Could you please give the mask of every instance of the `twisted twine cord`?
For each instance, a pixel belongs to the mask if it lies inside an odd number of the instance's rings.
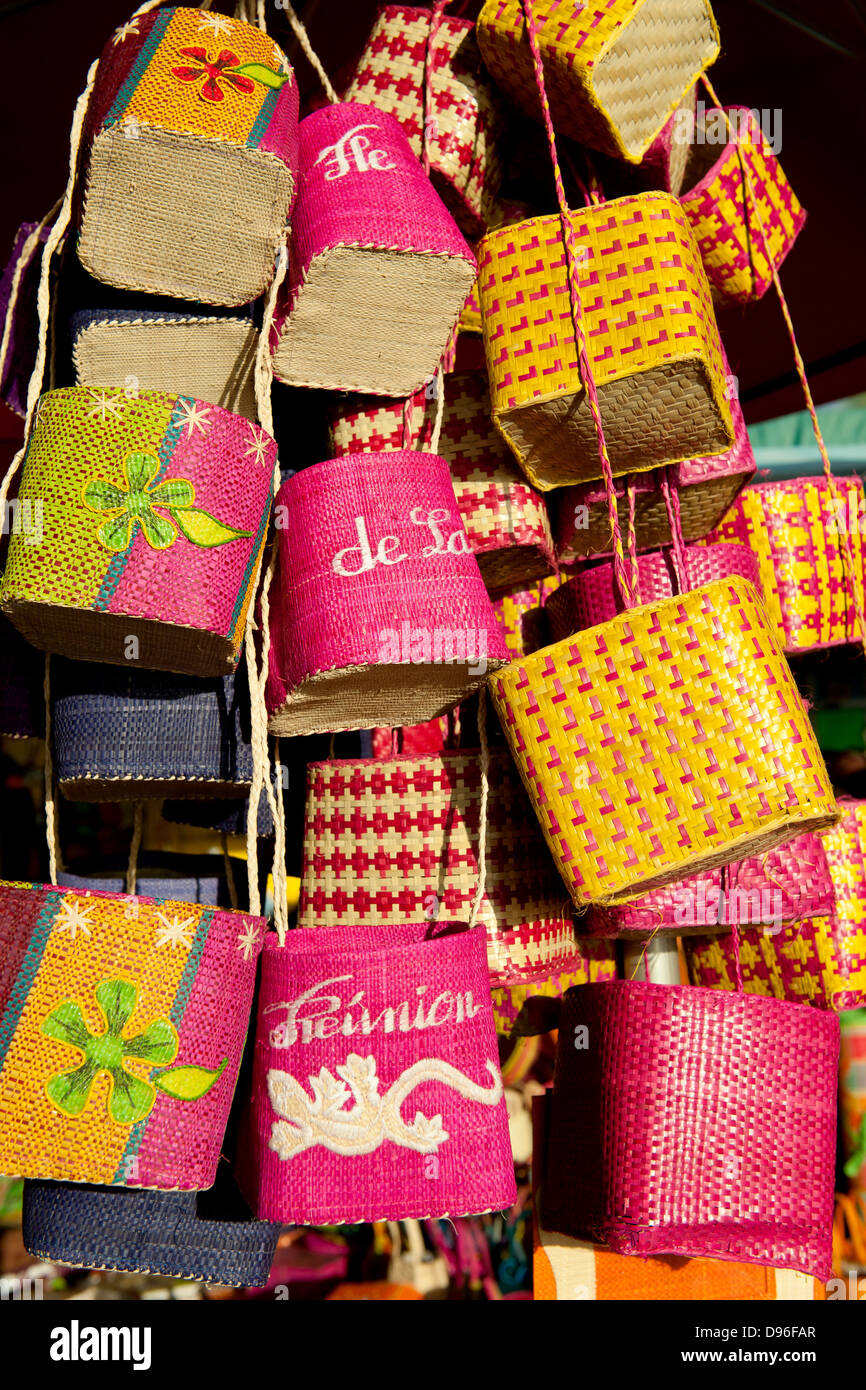
[[[283,7],[287,15],[292,29],[305,55],[318,76],[329,101],[333,104],[339,104],[340,99],[311,43],[305,27],[297,15],[289,0],[283,0]]]
[[[138,860],[143,837],[143,827],[144,803],[139,800],[134,803],[133,826],[126,878],[126,893],[131,896],[136,893],[137,882]]]
[[[434,46],[445,10],[450,0],[435,0],[431,13],[425,52],[422,121],[422,163],[425,174],[429,176],[431,164],[429,152],[429,144],[430,136],[428,130],[433,103]]]
[[[43,688],[45,711],[45,741],[44,776],[46,837],[49,860],[49,876],[52,886],[57,884],[58,863],[60,859],[58,822],[54,780],[52,740],[52,714],[50,672],[51,660],[50,653],[45,654]]]

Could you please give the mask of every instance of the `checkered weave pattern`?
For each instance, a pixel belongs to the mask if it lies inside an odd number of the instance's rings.
[[[824,478],[814,477],[759,484],[746,488],[706,542],[729,540],[748,545],[757,556],[762,586],[769,614],[777,628],[785,650],[792,653],[861,641],[853,587],[864,603],[864,515],[866,511],[862,480],[856,476],[834,479],[832,485]],[[846,532],[855,574],[849,572],[840,531]]]
[[[426,122],[427,148],[433,182],[460,225],[470,235],[477,235],[495,217],[495,200],[502,174],[499,146],[505,126],[501,99],[482,66],[471,21],[444,15],[431,37],[432,11],[404,5],[386,5],[379,11],[355,73],[345,94],[345,100],[371,104],[394,115],[404,128],[416,157],[421,157]],[[425,71],[429,63],[432,94],[431,110],[424,110]]]
[[[654,191],[569,213],[576,242],[581,302],[590,359],[614,474],[642,472],[657,466],[728,450],[735,441],[723,355],[706,276],[688,219],[675,197]],[[494,422],[532,483],[543,489],[600,478],[597,436],[577,361],[561,219],[558,213],[489,232],[479,245],[479,291]],[[648,411],[657,423],[649,434],[645,428]]]
[[[648,604],[512,664],[489,679],[492,698],[558,868],[578,905],[629,898],[673,880],[761,852],[801,832],[834,824],[837,814],[826,770],[806,712],[756,589],[744,579],[720,579],[676,598]]]
[[[556,131],[602,151],[636,163],[699,75],[719,54],[718,32],[707,0],[595,0],[578,6],[566,0],[540,0],[534,7],[551,113]],[[539,103],[521,0],[487,0],[478,19],[478,41],[486,66],[512,101],[527,115],[539,120]]]
[[[776,1000],[687,987],[619,981],[578,987],[565,996],[561,1018],[541,1219],[547,1229],[601,1242],[620,1254],[701,1256],[797,1270],[826,1282],[831,1275],[840,1022],[831,1014]],[[574,1045],[580,1034],[591,1041],[583,1049]]]
[[[720,300],[744,303],[761,298],[773,282],[768,254],[777,268],[789,253],[807,218],[754,114],[747,107],[726,108],[731,136],[717,158],[692,188],[681,193],[682,204],[691,221],[713,291]],[[758,208],[757,216],[748,193],[743,164],[747,165]],[[699,152],[717,147],[694,147]],[[709,111],[709,119],[720,113]]]
[[[504,636],[506,647],[510,654],[518,657],[530,654],[550,644],[549,625],[544,600],[555,591],[561,581],[560,576],[553,575],[528,589],[516,590],[494,599],[494,609]]]

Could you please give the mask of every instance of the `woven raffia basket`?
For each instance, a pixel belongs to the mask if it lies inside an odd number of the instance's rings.
[[[563,1000],[541,1218],[545,1228],[601,1242],[622,1254],[700,1256],[794,1269],[825,1282],[830,1276],[836,1144],[836,1103],[840,1024],[831,1014],[774,1000],[694,988],[620,981],[571,989]]]
[[[236,665],[265,541],[276,447],[272,437],[243,417],[189,397],[143,391],[129,398],[122,393],[79,387],[52,391],[42,396],[28,446],[19,496],[43,507],[43,544],[32,546],[24,534],[12,534],[0,595],[3,610],[32,645],[81,660],[126,664],[201,676],[229,674]]]
[[[427,129],[426,148],[432,182],[467,235],[476,235],[495,218],[495,199],[503,172],[498,148],[505,130],[501,97],[482,66],[472,21],[405,5],[385,5],[380,9],[344,98],[350,102],[368,103],[397,117],[417,157],[421,158]],[[429,83],[430,106],[425,104],[425,82]]]
[[[297,924],[305,928],[391,925],[411,920],[464,921],[469,917],[479,873],[478,846],[481,776],[478,752],[448,752],[432,755],[310,764],[308,768],[303,871]],[[507,1032],[529,995],[558,995],[572,984],[617,977],[612,948],[582,945],[574,939],[572,906],[554,869],[508,752],[490,753],[485,865],[486,881],[475,924],[486,932],[489,975],[497,1029]]]
[[[289,478],[278,493],[279,565],[270,605],[272,640],[267,691],[271,733],[287,735],[421,723],[452,708],[483,683],[486,672],[507,660],[504,642],[459,513],[447,463],[436,455],[405,450],[376,455],[352,454],[311,466]]]
[[[488,391],[483,373],[448,373],[444,378],[444,401],[438,451],[449,463],[460,514],[487,587],[491,592],[513,589],[549,575],[554,567],[553,545],[545,500],[528,484],[491,423]],[[351,398],[337,407],[331,418],[330,441],[334,454],[377,452],[405,448],[404,404]],[[421,392],[409,404],[410,430],[415,448],[431,448],[434,404]]]
[[[746,303],[762,297],[772,283],[771,259],[777,268],[788,254],[803,226],[807,216],[791,187],[754,113],[743,106],[709,110],[692,143],[681,202],[692,224],[714,295],[722,302]],[[746,170],[757,200],[757,211],[751,193],[747,193]]]
[[[641,158],[641,173],[650,188],[660,188],[679,197],[686,173],[691,144],[691,135],[694,129],[698,84],[694,84],[684,95],[678,106]]]
[[[252,1096],[242,1124],[235,1170],[243,1192],[257,1217],[307,1226],[475,1214],[506,1209],[517,1198],[508,1123],[489,993],[484,935],[479,932],[425,924],[290,931],[283,947],[271,937],[264,948],[253,1066]]]
[[[85,894],[41,884],[0,884],[0,943],[4,967],[0,988],[0,1174],[158,1189],[205,1189],[213,1184],[248,1025],[264,920],[248,914],[215,910],[195,904],[93,892]]]
[[[564,0],[539,0],[533,5],[553,121],[556,131],[600,151],[637,163],[687,91],[719,53],[718,31],[707,0],[594,0],[579,6]],[[539,120],[540,113],[522,0],[486,0],[477,23],[478,42],[486,66],[510,100],[529,116]]]
[[[577,904],[613,903],[692,874],[761,853],[803,831],[824,828],[838,818],[832,791],[808,716],[756,588],[738,577],[717,580],[677,597],[649,603],[520,660],[491,678],[491,692],[520,771],[558,867]]]
[[[231,907],[230,892],[220,859],[210,855],[159,854],[143,853],[137,857],[136,896],[157,901],[193,903],[212,908],[227,908]],[[121,895],[126,893],[127,866],[113,858],[108,861],[100,855],[97,866],[90,862],[77,864],[78,873],[58,872],[58,884],[61,889],[70,889],[80,896],[90,896],[94,893]]]
[[[168,8],[135,17],[108,40],[100,59],[85,126],[77,254],[90,275],[121,288],[222,305],[243,305],[262,295],[269,285],[290,212],[297,173],[298,87],[285,55],[258,27],[191,8]]]
[[[198,1280],[234,1287],[263,1287],[267,1282],[281,1228],[280,1224],[227,1218],[219,1211],[213,1216],[199,1215],[200,1208],[208,1209],[200,1194],[109,1188],[90,1185],[33,1181],[24,1183],[23,1238],[26,1250],[35,1257],[66,1266]]]
[[[60,789],[72,801],[90,801],[192,797],[245,797],[253,779],[248,688],[243,675],[197,682],[160,672],[130,671],[76,662],[57,664],[53,670],[53,727],[55,772]]]
[[[138,390],[173,391],[224,407],[251,420],[257,419],[253,374],[258,335],[251,319],[232,316],[197,316],[142,310],[82,311],[71,318],[73,366],[77,385],[114,388],[123,383],[128,395]]]
[[[660,465],[727,451],[735,441],[722,350],[706,277],[690,225],[676,198],[654,191],[568,213],[575,240],[587,340],[614,474],[639,473]],[[493,419],[530,481],[543,490],[601,477],[595,429],[576,354],[562,228],[558,213],[487,233],[479,247],[479,288]]]
[[[494,609],[503,632],[506,647],[511,657],[528,655],[542,647],[549,645],[551,640],[545,605],[546,598],[555,591],[561,581],[561,577],[554,575],[528,589],[518,589],[494,599]]]
[[[433,377],[477,272],[475,257],[423,170],[396,118],[369,105],[342,103],[314,112],[300,124],[300,188],[294,213],[288,278],[282,290],[271,336],[274,375],[286,384],[405,397]]]
[[[866,600],[864,577],[864,516],[866,509],[862,479],[856,476],[834,479],[832,485],[822,476],[752,485],[744,490],[708,540],[729,540],[748,545],[756,554],[767,608],[786,652],[794,653],[861,641],[854,589],[862,606]],[[840,528],[846,535],[854,572],[850,572]]]
[[[723,454],[689,459],[674,465],[670,473],[679,498],[682,534],[687,542],[703,538],[720,523],[742,488],[749,483],[755,472],[754,458],[739,400],[728,391],[736,437],[733,446]],[[611,528],[604,486],[596,482],[557,490],[551,515],[557,555],[561,564],[571,564],[585,556],[611,552]],[[623,530],[627,527],[630,493],[634,498],[635,541],[638,550],[656,549],[671,543],[671,529],[663,495],[659,485],[659,470],[637,474],[616,483],[618,513]]]
[[[47,225],[40,230],[40,223],[26,222],[18,228],[10,257],[0,277],[0,334],[5,343],[0,362],[0,401],[16,414],[22,417],[26,415],[27,388],[36,362],[38,329],[37,296],[41,263],[41,252],[50,230]]]

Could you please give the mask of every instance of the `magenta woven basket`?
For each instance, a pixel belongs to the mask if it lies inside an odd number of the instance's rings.
[[[732,925],[743,929],[751,924],[771,927],[775,934],[784,924],[833,913],[835,897],[822,835],[812,833],[798,836],[759,855],[663,887],[615,908],[591,907],[585,917],[578,919],[578,927],[594,938],[662,933],[684,935],[730,932]]]
[[[478,271],[474,255],[426,175],[397,119],[373,106],[343,103],[312,113],[300,125],[300,185],[293,218],[289,271],[271,335],[275,377],[289,384],[405,397],[433,377]]]
[[[546,601],[546,610],[552,641],[556,642],[615,617],[624,610],[616,581],[613,562],[603,562],[585,568],[557,588]],[[721,544],[685,548],[688,589],[696,588],[711,581],[738,575],[752,582],[760,590],[757,559],[745,545]],[[639,600],[644,603],[655,602],[674,596],[679,592],[673,551],[668,550],[641,555],[638,559]]]
[[[285,945],[270,937],[264,947],[250,1105],[242,1124],[236,1171],[241,1188],[257,1217],[303,1225],[337,1224],[479,1213],[507,1208],[517,1198],[505,1103],[489,995],[484,934],[457,927],[399,926],[289,932]]]
[[[272,642],[267,697],[271,731],[283,735],[422,723],[454,707],[508,658],[504,641],[460,517],[446,460],[435,455],[405,450],[377,455],[353,454],[314,465],[290,477],[278,494],[276,509],[280,549],[278,573],[270,603]]]
[[[834,1015],[776,1000],[688,987],[619,981],[578,987],[565,994],[561,1015],[542,1213],[545,1228],[604,1243],[621,1254],[699,1256],[799,1270],[824,1282],[831,1276],[836,1144],[836,1103],[840,1024]]]

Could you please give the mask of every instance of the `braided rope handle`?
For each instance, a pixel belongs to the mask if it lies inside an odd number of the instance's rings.
[[[433,102],[433,70],[434,46],[443,17],[450,0],[435,0],[431,13],[425,52],[422,121],[422,163],[425,174],[429,176],[431,167],[429,151],[430,133],[428,127],[433,118],[431,114]]]
[[[289,0],[280,0],[281,7],[285,10],[291,27],[302,50],[317,74],[328,99],[333,104],[340,104],[340,98],[333,86],[321,61],[313,48],[306,30]]]

